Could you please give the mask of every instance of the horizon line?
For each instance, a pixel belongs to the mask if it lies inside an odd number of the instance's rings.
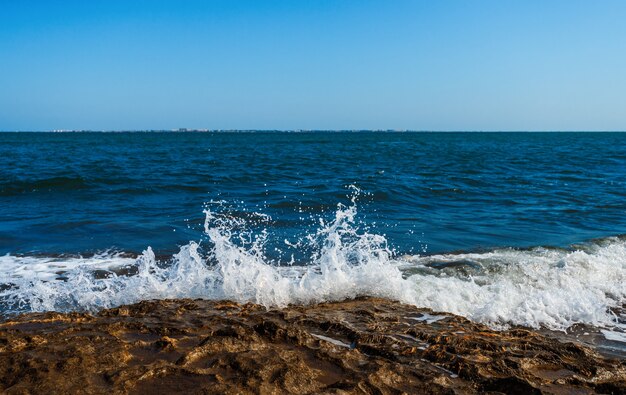
[[[333,133],[331,132],[372,133],[625,133],[626,129],[622,130],[517,130],[499,130],[495,129],[479,130],[450,130],[406,129],[215,129],[193,128],[177,128],[175,129],[59,129],[37,130],[21,129],[23,130],[0,130],[0,133],[166,133],[232,133],[236,132],[295,133]]]

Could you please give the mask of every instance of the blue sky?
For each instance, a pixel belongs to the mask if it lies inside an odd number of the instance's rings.
[[[626,130],[626,1],[406,1],[402,0],[270,1],[24,1],[0,0],[0,130],[209,128],[214,129],[403,129],[426,130]]]

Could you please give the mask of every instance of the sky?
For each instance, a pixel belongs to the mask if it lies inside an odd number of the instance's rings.
[[[438,130],[626,130],[626,1],[531,0],[519,1],[320,0],[124,1],[26,1],[0,0],[0,130],[47,130],[60,129],[133,130],[185,128],[231,129],[360,129]]]

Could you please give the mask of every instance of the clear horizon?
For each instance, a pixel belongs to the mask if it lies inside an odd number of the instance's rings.
[[[177,128],[173,129],[104,129],[100,130],[92,129],[71,129],[49,130],[0,130],[0,133],[626,133],[626,130],[415,130],[407,129],[403,130],[399,129],[218,129],[200,128],[196,129],[192,128]]]
[[[183,4],[172,1],[148,1],[92,3],[69,1],[58,4],[42,1],[1,4],[0,12],[0,130],[6,131],[207,129],[214,130],[400,130],[425,131],[626,131],[626,24],[626,3],[615,1],[597,3],[557,0],[548,2],[452,1],[434,3],[422,1],[316,1],[306,2],[274,1],[188,1]]]

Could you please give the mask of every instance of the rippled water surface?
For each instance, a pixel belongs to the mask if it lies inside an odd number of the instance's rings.
[[[0,314],[53,310],[94,310],[147,299],[193,297],[255,302],[270,307],[345,299],[360,296],[377,296],[464,316],[500,329],[516,325],[573,333],[620,355],[626,355],[626,134],[592,133],[250,133],[0,133]]]
[[[359,199],[360,219],[385,235],[392,246],[402,253],[464,251],[505,246],[526,247],[541,245],[560,246],[626,232],[626,134],[592,133],[253,133],[0,133],[0,254],[58,254],[98,252],[109,248],[138,253],[150,245],[159,255],[178,251],[178,246],[197,239],[204,216],[202,212],[204,202],[224,200],[243,216],[245,210],[263,212],[274,220],[266,225],[278,241],[301,232],[320,216],[332,215],[338,203],[349,203],[347,186],[354,185],[364,191]]]

